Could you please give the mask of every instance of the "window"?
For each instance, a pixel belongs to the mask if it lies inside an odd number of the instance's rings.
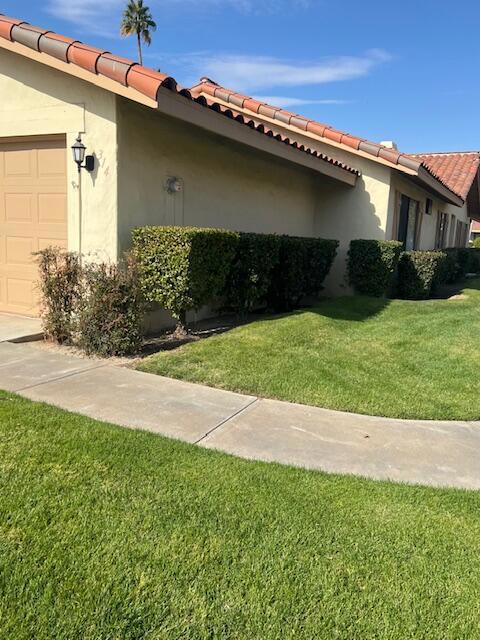
[[[419,241],[421,221],[419,202],[401,194],[400,207],[400,213],[399,218],[397,239],[403,243],[405,250],[412,250],[416,248]]]
[[[461,221],[458,221],[456,226],[455,243],[454,247],[458,247],[462,246],[462,234],[463,230],[462,228],[463,226]]]
[[[450,247],[454,247],[456,243],[455,240],[456,218],[454,214],[452,214],[450,218],[449,229],[449,235],[448,246]]]
[[[431,215],[433,211],[433,203],[432,199],[428,198],[427,197],[426,202],[425,212],[427,215]]]
[[[448,214],[439,211],[438,213],[437,222],[435,244],[435,249],[440,249],[446,247],[447,240],[448,224]]]

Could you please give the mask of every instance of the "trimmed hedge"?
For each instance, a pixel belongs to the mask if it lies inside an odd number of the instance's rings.
[[[398,263],[402,250],[402,243],[395,241],[390,241],[358,239],[351,241],[347,261],[348,279],[356,293],[378,297],[389,296],[393,291]]]
[[[142,227],[133,230],[133,252],[139,264],[142,292],[147,302],[156,303],[170,311],[179,323],[179,327],[185,328],[185,316],[187,311],[215,302],[215,298],[221,298],[224,306],[240,314],[249,312],[260,307],[270,306],[277,310],[286,310],[296,307],[304,298],[318,296],[335,257],[338,241],[332,240],[263,234],[233,232],[220,229],[207,229],[187,227]]]
[[[444,271],[442,280],[447,283],[454,283],[465,278],[466,274],[470,272],[470,262],[471,260],[469,248],[448,248],[441,251],[446,254],[446,259],[444,265]]]
[[[435,251],[410,251],[402,253],[398,266],[398,294],[400,298],[407,299],[426,299],[432,296],[438,284],[444,281],[448,257],[445,252]]]
[[[170,311],[181,327],[186,327],[186,311],[200,308],[210,302],[223,291],[235,253],[239,244],[239,234],[228,230],[190,227],[141,227],[133,230],[133,251],[139,263],[142,290],[147,302],[156,303]]]
[[[480,248],[473,247],[469,249],[469,264],[468,273],[480,274]]]
[[[280,255],[280,236],[270,234],[240,233],[235,255],[231,265],[230,272],[225,285],[224,294],[227,306],[240,313],[249,312],[265,304],[271,284],[274,271],[279,263]]]
[[[316,297],[321,293],[323,283],[330,270],[337,251],[338,241],[315,238],[307,238],[284,235],[280,236],[279,259],[273,272],[271,284],[268,293],[268,304],[277,311],[285,311],[297,308],[303,299]]]

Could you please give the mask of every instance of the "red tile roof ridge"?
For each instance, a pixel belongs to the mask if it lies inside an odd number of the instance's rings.
[[[204,98],[211,108],[216,108],[214,109],[222,108],[231,112],[233,116],[236,120],[243,119],[245,123],[251,126],[252,124],[257,128],[262,128],[267,134],[284,142],[288,140],[295,147],[315,155],[319,158],[342,168],[357,175],[361,175],[361,172],[347,164],[336,159],[320,151],[310,149],[303,144],[295,141],[290,141],[290,138],[286,135],[280,132],[273,131],[267,127],[264,122],[258,119],[247,117],[240,112],[230,107],[226,107],[208,98]]]
[[[190,90],[179,86],[174,78],[125,58],[116,56],[105,50],[96,48],[45,29],[35,27],[24,21],[6,16],[0,13],[0,39],[17,42],[35,51],[58,59],[65,63],[76,65],[93,74],[104,76],[125,86],[130,87],[158,102],[159,91],[164,87],[169,90],[244,125],[290,146],[302,152],[320,159],[357,176],[361,175],[359,171],[338,160],[301,145],[286,136],[282,136],[265,128],[264,123],[255,122],[232,110],[217,102],[208,103],[204,96],[193,96]]]
[[[441,155],[475,155],[480,156],[480,151],[470,150],[472,151],[446,151],[424,152],[410,153],[409,155],[416,157],[426,156]]]
[[[455,192],[465,201],[475,180],[479,176],[480,162],[480,152],[441,152],[426,154],[415,154],[438,180],[447,185],[449,189]]]
[[[321,138],[325,138],[347,146],[355,151],[359,151],[376,158],[380,158],[394,166],[418,171],[421,167],[450,191],[457,196],[464,199],[462,195],[451,188],[447,182],[439,175],[432,170],[428,163],[414,154],[402,153],[397,150],[349,133],[338,130],[331,126],[320,123],[284,109],[272,106],[243,94],[233,91],[206,77],[202,77],[199,83],[190,89],[193,95],[199,95],[205,92],[213,97],[217,97],[225,102],[235,104],[255,113],[260,113],[273,120],[277,120],[281,123],[312,133]]]

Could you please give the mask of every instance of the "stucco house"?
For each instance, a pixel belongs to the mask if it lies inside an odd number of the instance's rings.
[[[191,89],[182,89],[171,77],[61,35],[0,14],[0,312],[33,315],[37,314],[36,270],[31,253],[53,243],[103,259],[117,260],[129,246],[131,228],[148,223],[223,227],[238,230],[329,237],[341,240],[339,254],[327,284],[332,293],[345,290],[344,274],[345,256],[351,238],[401,239],[407,248],[429,248],[466,243],[471,219],[480,219],[479,153],[412,155],[399,153],[392,143],[373,143],[241,95],[205,79]],[[70,151],[80,134],[92,171],[79,170]]]

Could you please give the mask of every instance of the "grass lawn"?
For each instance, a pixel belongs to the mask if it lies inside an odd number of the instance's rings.
[[[140,363],[137,367],[144,371],[260,396],[365,414],[407,418],[476,420],[480,418],[478,395],[480,387],[480,351],[475,344],[480,331],[480,280],[470,281],[464,292],[467,298],[462,300],[390,301],[358,296],[322,302],[317,307],[283,316],[267,317],[220,335],[151,356]]]
[[[7,640],[59,640],[262,639],[435,639],[470,640],[480,636],[480,493],[410,487],[318,473],[238,459],[149,434],[111,426],[0,392],[0,638]]]

